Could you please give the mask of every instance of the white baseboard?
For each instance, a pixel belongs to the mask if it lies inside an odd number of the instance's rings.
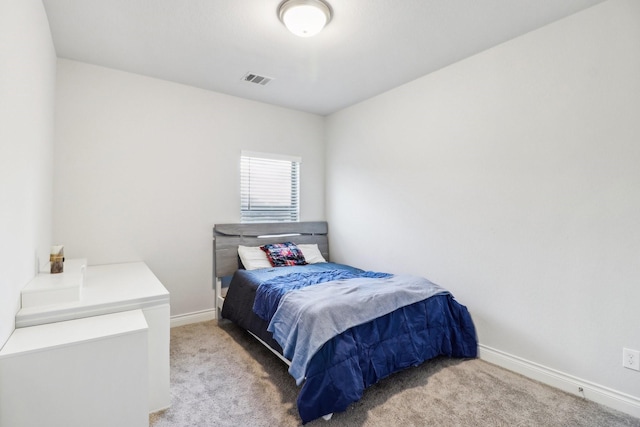
[[[170,327],[172,328],[185,325],[207,321],[214,320],[216,317],[216,309],[209,309],[202,311],[172,316],[170,320]]]
[[[640,398],[629,395],[579,378],[529,361],[484,345],[479,344],[479,355],[481,359],[564,391],[584,398],[631,415],[640,418]]]

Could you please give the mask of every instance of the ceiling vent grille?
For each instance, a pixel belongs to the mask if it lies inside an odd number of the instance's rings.
[[[273,80],[273,78],[259,75],[254,73],[247,73],[243,78],[244,81],[256,84],[263,86],[265,86]]]

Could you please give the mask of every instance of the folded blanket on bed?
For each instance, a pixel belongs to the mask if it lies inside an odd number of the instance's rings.
[[[256,295],[253,306],[253,310],[259,317],[268,322],[271,320],[278,307],[282,296],[291,291],[318,284],[341,279],[351,279],[360,277],[373,278],[380,278],[392,276],[388,273],[368,271],[338,264],[325,264],[333,268],[332,269],[320,271],[314,271],[296,272],[284,275],[276,276],[262,282],[256,291]]]
[[[325,342],[352,327],[365,323],[403,307],[439,294],[448,294],[446,290],[424,278],[413,276],[400,276],[395,275],[382,278],[356,278],[336,280],[288,292],[282,297],[267,329],[273,333],[274,338],[282,347],[284,356],[292,362],[289,371],[299,385],[304,381],[307,365],[313,356]]]

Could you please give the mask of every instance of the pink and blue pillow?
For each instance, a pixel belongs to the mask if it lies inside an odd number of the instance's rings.
[[[260,247],[266,254],[269,261],[273,267],[277,267],[301,265],[306,265],[307,263],[301,250],[292,242],[286,242],[282,243],[268,244]]]

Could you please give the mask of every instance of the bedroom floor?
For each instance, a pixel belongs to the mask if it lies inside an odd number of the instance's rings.
[[[335,414],[329,423],[321,419],[307,424],[311,426],[499,426],[640,426],[640,420],[539,383],[480,360],[455,360],[439,358],[412,369],[393,375],[365,391],[364,397],[344,412]],[[295,405],[298,390],[284,363],[245,332],[229,322],[210,321],[171,329],[171,409],[150,415],[150,427],[185,426],[297,426],[301,424]]]

